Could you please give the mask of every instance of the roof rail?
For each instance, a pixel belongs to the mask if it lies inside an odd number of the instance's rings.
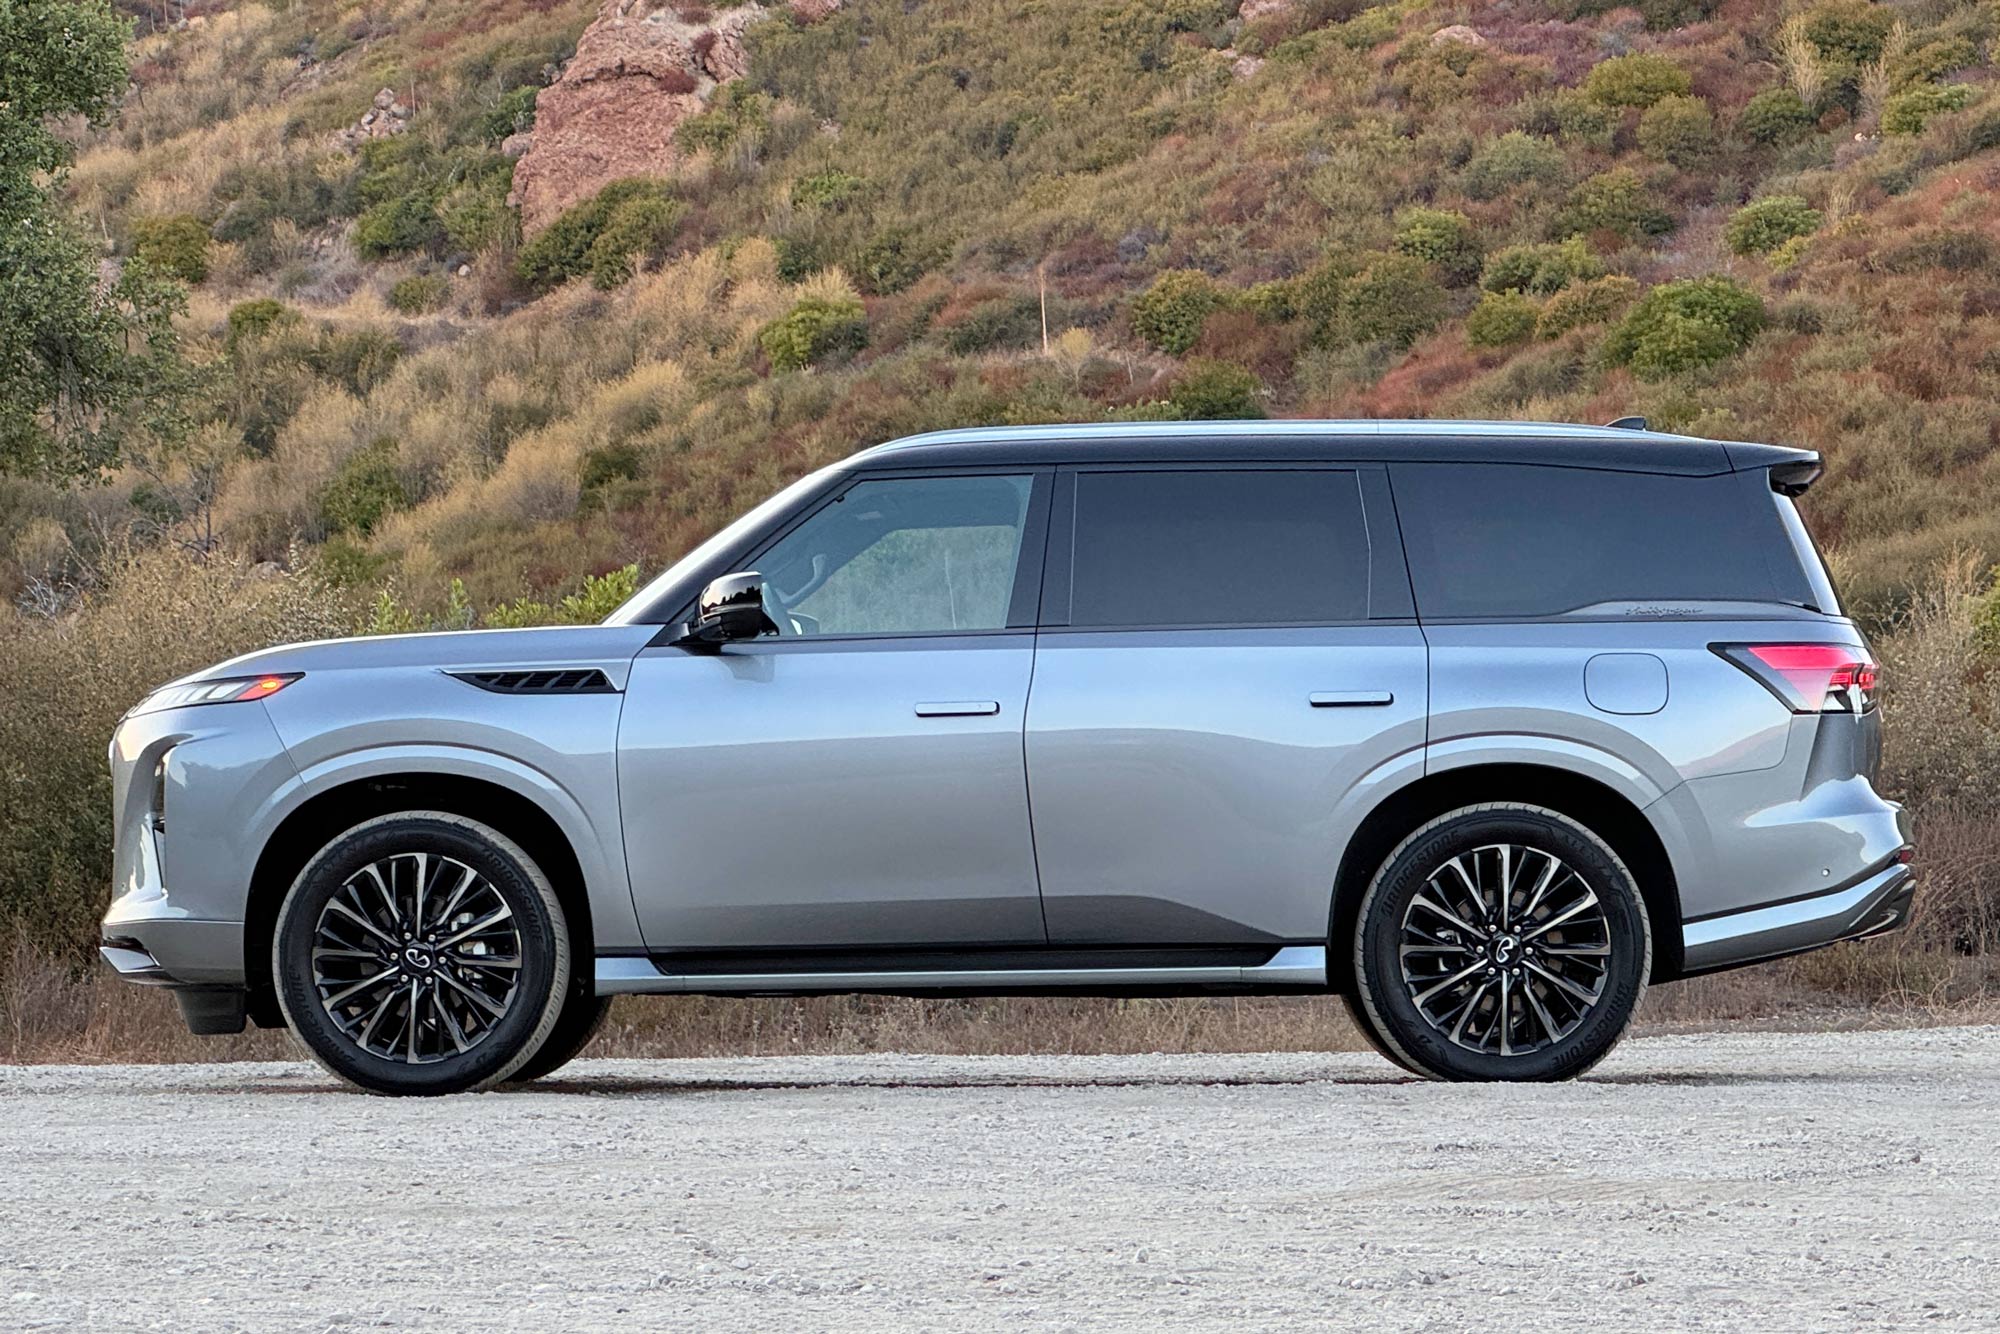
[[[1639,431],[1645,431],[1649,430],[1647,420],[1644,416],[1631,415],[1618,418],[1606,424],[1608,429],[1615,429]]]

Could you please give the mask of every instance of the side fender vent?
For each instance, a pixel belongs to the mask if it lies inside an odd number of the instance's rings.
[[[454,672],[450,674],[483,690],[507,694],[583,694],[616,693],[616,688],[605,673],[598,669],[546,669]]]

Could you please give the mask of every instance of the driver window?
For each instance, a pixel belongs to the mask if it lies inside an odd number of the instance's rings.
[[[1032,479],[1031,475],[884,479],[857,483],[778,542],[758,560],[766,606],[781,635],[922,634],[1004,629],[1012,597]]]

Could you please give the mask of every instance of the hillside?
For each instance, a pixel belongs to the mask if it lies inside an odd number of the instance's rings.
[[[115,257],[150,244],[196,278],[186,331],[223,380],[196,449],[220,538],[266,559],[332,540],[342,573],[434,604],[458,574],[479,599],[570,589],[586,572],[662,561],[782,476],[898,431],[955,423],[1161,414],[1646,416],[1669,429],[1810,443],[1832,462],[1812,514],[1862,604],[1882,605],[1955,545],[2000,555],[1991,473],[2000,271],[1992,197],[2000,123],[1989,58],[2000,15],[1992,5],[1831,0],[1789,18],[1777,4],[1655,0],[1639,10],[1564,0],[1479,7],[1328,0],[858,3],[775,8],[489,0],[358,6],[305,1],[213,7],[134,43],[133,90],[116,125],[83,145],[67,193]],[[186,460],[80,498],[8,489],[0,519],[16,593],[58,544],[37,513],[83,527],[191,507]],[[1640,293],[1711,274],[1732,286],[1667,292],[1626,320]],[[653,176],[607,207],[587,192],[623,176]]]
[[[1668,430],[1813,445],[1830,463],[1808,506],[1853,604],[1877,628],[1925,596],[1951,627],[1930,661],[1939,700],[1986,688],[1969,602],[2000,549],[2000,91],[1994,79],[2000,5],[1949,0],[1648,0],[1634,8],[1555,0],[1469,5],[1408,0],[815,0],[749,5],[570,0],[197,1],[138,13],[130,95],[106,130],[82,131],[63,196],[115,267],[136,252],[187,281],[184,345],[205,376],[190,424],[93,488],[0,478],[0,592],[7,594],[11,722],[0,720],[0,768],[44,832],[0,840],[0,915],[20,911],[48,866],[88,882],[102,828],[75,804],[101,767],[101,730],[145,685],[265,635],[589,614],[614,601],[627,565],[652,570],[799,471],[901,432],[970,423],[1221,416],[1467,415],[1600,421],[1635,413]],[[97,692],[71,740],[41,728],[76,668]],[[1938,761],[1940,793],[1992,786],[1970,754]]]

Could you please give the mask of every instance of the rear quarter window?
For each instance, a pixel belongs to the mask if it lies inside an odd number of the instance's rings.
[[[1420,616],[1437,619],[1513,619],[1563,615],[1605,604],[1745,601],[1817,605],[1762,471],[1698,477],[1531,465],[1485,464],[1406,464],[1390,470]]]

